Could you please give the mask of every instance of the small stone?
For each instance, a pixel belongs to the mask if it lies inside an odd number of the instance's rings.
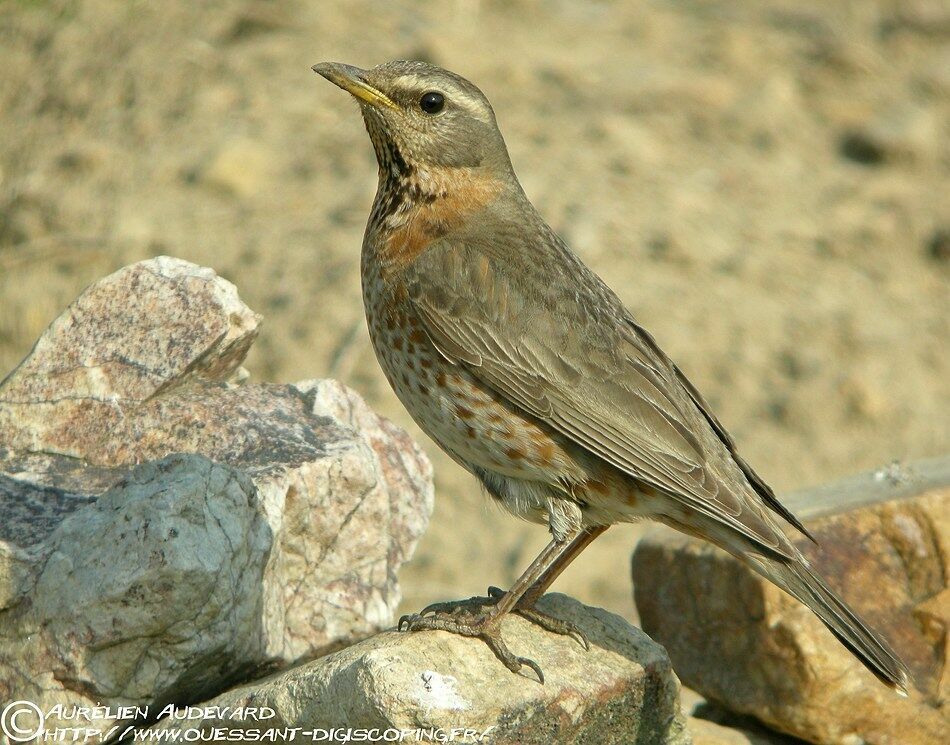
[[[885,152],[882,146],[865,132],[858,130],[852,130],[844,133],[840,139],[839,148],[841,155],[850,160],[863,165],[872,166],[881,164],[885,158]]]
[[[944,228],[937,228],[928,241],[926,248],[927,255],[933,260],[943,264],[950,263],[950,229]]]
[[[932,109],[913,106],[905,106],[888,110],[863,124],[848,130],[842,135],[839,145],[840,152],[846,158],[863,165],[874,166],[886,163],[913,163],[925,160],[930,156],[937,144],[942,141],[938,119]]]

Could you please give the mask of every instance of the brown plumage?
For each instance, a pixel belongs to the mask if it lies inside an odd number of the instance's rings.
[[[362,256],[363,295],[371,337],[381,365],[397,395],[423,430],[483,483],[488,492],[514,515],[548,525],[553,541],[508,592],[463,602],[433,606],[400,622],[412,629],[437,628],[483,638],[512,671],[534,662],[511,655],[498,634],[498,618],[515,610],[555,632],[577,631],[533,609],[533,602],[569,562],[607,526],[648,516],[725,548],[810,607],[880,680],[903,690],[907,676],[897,656],[817,577],[780,527],[779,518],[805,533],[805,529],[744,460],[700,394],[612,292],[552,231],[521,191],[488,100],[474,85],[454,74],[420,62],[392,62],[367,71],[328,62],[313,69],[357,97],[379,162],[379,187],[365,235]]]

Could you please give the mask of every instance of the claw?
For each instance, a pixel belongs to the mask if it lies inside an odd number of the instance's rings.
[[[535,674],[542,686],[544,682],[543,672],[536,662],[528,658],[517,656],[511,653],[507,646],[501,638],[496,627],[492,623],[491,627],[487,625],[481,630],[480,637],[503,664],[512,672],[520,675],[523,667],[529,667]]]
[[[538,664],[534,661],[528,658],[518,657],[517,660],[522,666],[526,666],[532,669],[537,676],[538,682],[544,686],[545,680],[543,672]]]
[[[419,611],[418,615],[424,617],[430,614],[430,613],[435,614],[441,610],[445,610],[445,606],[449,605],[448,603],[440,602],[436,602],[428,605]]]

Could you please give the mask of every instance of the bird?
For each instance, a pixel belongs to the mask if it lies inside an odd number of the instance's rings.
[[[480,482],[489,496],[514,516],[548,527],[551,540],[507,591],[489,587],[488,595],[435,604],[399,619],[400,631],[442,630],[483,640],[512,673],[530,668],[543,684],[543,671],[532,659],[512,653],[502,637],[500,621],[513,612],[549,631],[569,635],[588,647],[582,630],[537,608],[535,603],[570,562],[611,525],[649,518],[720,546],[811,609],[825,625],[880,681],[906,696],[909,674],[896,652],[826,585],[785,532],[796,531],[815,540],[739,453],[736,444],[705,399],[609,287],[565,244],[530,202],[515,173],[492,106],[480,89],[459,75],[426,62],[397,60],[366,69],[326,61],[311,68],[357,101],[378,163],[378,186],[365,231],[360,260],[363,306],[375,355],[394,392],[419,427]]]

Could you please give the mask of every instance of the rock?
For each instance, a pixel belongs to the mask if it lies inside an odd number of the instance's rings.
[[[209,270],[167,256],[129,266],[91,286],[45,331],[28,356],[0,385],[0,429],[5,447],[15,450],[49,451],[76,458],[92,457],[102,464],[128,461],[127,454],[112,452],[121,447],[115,432],[125,421],[124,406],[142,404],[171,387],[181,387],[195,379],[223,381],[239,366],[257,335],[260,317],[240,301],[235,287]]]
[[[666,647],[683,682],[723,708],[753,716],[779,730],[815,743],[944,743],[950,722],[942,706],[947,699],[948,589],[950,567],[950,461],[944,458],[907,467],[896,464],[876,472],[789,497],[782,500],[803,519],[824,550],[814,548],[804,537],[795,542],[821,573],[871,625],[887,636],[909,666],[914,686],[909,699],[901,698],[875,680],[823,626],[810,611],[723,552],[706,543],[660,529],[641,540],[633,557],[635,598],[644,629]]]
[[[296,385],[230,385],[258,331],[259,318],[241,302],[233,285],[188,262],[162,257],[128,267],[90,287],[53,323],[21,365],[0,384],[0,698],[69,705],[151,705],[166,701],[187,702],[214,695],[237,679],[318,656],[391,625],[400,594],[395,572],[410,556],[427,523],[433,500],[430,462],[404,432],[372,412],[359,396],[335,381],[310,381]],[[108,719],[92,723],[101,729],[112,725]]]
[[[442,632],[385,632],[346,649],[266,679],[230,690],[200,707],[273,709],[273,715],[261,721],[225,716],[163,719],[156,730],[198,730],[204,738],[216,728],[242,731],[246,739],[250,730],[297,728],[300,741],[319,740],[319,731],[344,728],[427,730],[488,732],[481,743],[550,743],[554,742],[683,744],[690,742],[680,711],[679,685],[663,649],[620,617],[554,593],[542,599],[541,604],[556,615],[577,623],[586,632],[592,648],[586,652],[575,639],[550,634],[514,615],[503,622],[505,638],[514,652],[534,658],[545,672],[546,683],[509,673],[482,642]]]
[[[42,544],[42,562],[31,562],[29,576],[12,598],[5,592],[0,649],[0,690],[4,700],[28,699],[46,711],[58,704],[95,703],[99,700],[146,702],[192,697],[243,675],[266,659],[267,636],[262,632],[264,572],[274,540],[252,481],[241,471],[194,454],[177,455],[139,466],[94,501],[62,519]]]
[[[950,263],[950,229],[946,228],[937,228],[932,234],[928,240],[926,246],[926,255],[935,262],[945,264]]]

